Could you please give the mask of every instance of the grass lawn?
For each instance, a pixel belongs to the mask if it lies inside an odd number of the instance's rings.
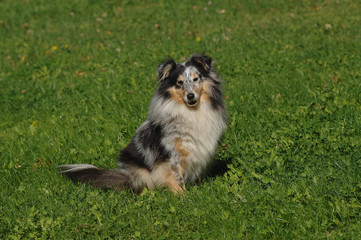
[[[2,0],[0,7],[0,239],[316,239],[361,239],[361,3],[354,1],[269,1],[265,0],[223,1],[129,1],[88,1]],[[218,70],[224,81],[223,87],[229,115],[229,124],[216,155],[218,164],[215,171],[196,186],[188,185],[186,196],[179,197],[166,190],[145,191],[140,196],[126,191],[118,194],[113,191],[103,191],[87,185],[76,185],[59,175],[54,166],[67,163],[89,163],[104,168],[115,168],[118,152],[129,143],[137,127],[146,119],[150,99],[156,87],[156,67],[165,58],[172,57],[177,61],[183,61],[193,53],[207,53],[216,60]]]

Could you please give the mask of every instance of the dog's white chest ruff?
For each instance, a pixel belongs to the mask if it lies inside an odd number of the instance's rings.
[[[154,100],[152,106],[150,111],[156,115],[150,115],[162,120],[162,124],[164,128],[162,143],[167,151],[172,152],[170,161],[175,164],[179,165],[183,168],[184,180],[188,182],[195,182],[204,171],[211,161],[217,146],[219,140],[226,126],[224,116],[218,111],[214,111],[209,102],[200,102],[197,109],[191,109],[184,105],[180,105],[172,101],[162,102],[161,106],[155,106],[161,101]]]
[[[201,108],[199,111],[193,112],[188,115],[190,119],[190,125],[187,124],[188,128],[184,126],[184,133],[185,137],[182,141],[184,149],[189,152],[189,156],[185,159],[187,167],[184,170],[184,179],[188,182],[193,182],[197,180],[204,171],[212,159],[216,150],[217,145],[223,131],[225,127],[222,117],[218,113],[210,111],[204,111],[203,112]],[[180,122],[180,128],[182,128],[182,124]],[[189,138],[188,139],[187,134],[189,134]]]

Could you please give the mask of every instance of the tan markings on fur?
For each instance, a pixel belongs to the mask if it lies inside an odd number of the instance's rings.
[[[191,74],[191,78],[192,80],[197,77],[198,77],[197,73],[193,72]]]
[[[204,93],[203,86],[203,84],[194,89],[194,93],[195,91],[200,97],[201,100]]]
[[[178,80],[183,81],[184,81],[184,79],[183,75],[179,75],[178,78]]]
[[[188,157],[189,153],[189,152],[185,150],[182,146],[182,142],[180,138],[176,138],[174,141],[175,145],[175,149],[179,154],[181,158],[185,158]]]
[[[144,168],[136,168],[135,170],[134,168],[134,173],[135,177],[134,182],[134,186],[137,188],[141,188],[144,186],[145,186],[149,189],[154,189],[154,184],[151,178],[151,174],[150,171]]]
[[[175,145],[175,149],[179,154],[179,158],[180,162],[179,163],[178,170],[179,174],[183,181],[183,178],[184,180],[183,174],[188,165],[187,162],[187,157],[189,156],[189,152],[183,148],[181,139],[180,138],[176,138],[174,141]],[[183,182],[183,188],[185,188],[184,181]]]
[[[164,186],[168,187],[175,193],[177,193],[184,194],[184,190],[178,183],[176,176],[177,172],[176,173],[174,168],[173,170],[172,167],[169,163],[165,162],[163,162],[156,165],[152,172],[151,177],[156,186]]]
[[[177,89],[174,87],[173,87],[168,90],[169,94],[170,93],[172,101],[173,100],[174,100],[180,104],[184,104],[183,97],[183,91],[181,89]]]
[[[173,175],[175,172],[176,176],[175,174],[176,180],[178,185],[181,186],[185,191],[185,185],[183,175],[183,173],[180,168],[179,165],[176,165],[172,164],[171,167],[172,172],[173,170]]]
[[[185,158],[184,158],[180,160],[179,168],[179,172],[180,172],[182,178],[184,178],[184,173],[185,169],[189,168],[188,167],[188,164]]]
[[[206,80],[203,84],[203,94],[201,96],[201,100],[202,100],[206,102],[210,102],[211,100],[210,94],[209,94],[211,86],[211,83],[207,81]]]
[[[196,61],[202,65],[205,70],[209,69],[208,68],[203,62],[203,60],[202,62],[199,58],[195,58]]]
[[[160,80],[163,80],[168,77],[173,66],[171,65],[173,64],[168,64],[168,65],[164,67],[162,77]]]

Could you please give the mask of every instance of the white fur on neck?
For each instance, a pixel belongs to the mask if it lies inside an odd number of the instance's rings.
[[[180,104],[170,99],[164,99],[161,97],[156,95],[151,102],[149,119],[163,126],[163,132],[164,136],[162,142],[167,150],[174,153],[174,139],[180,139],[183,147],[189,154],[186,161],[188,166],[184,173],[184,177],[186,181],[193,182],[197,180],[212,159],[213,156],[222,133],[226,127],[226,123],[224,119],[223,112],[220,112],[212,108],[211,103],[202,101],[199,104],[198,108],[192,109],[188,107],[184,104]],[[170,160],[172,161],[176,161],[176,156]]]

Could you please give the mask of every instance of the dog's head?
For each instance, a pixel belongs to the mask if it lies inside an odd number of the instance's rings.
[[[181,104],[185,104],[189,107],[196,107],[202,99],[206,100],[210,98],[209,93],[209,89],[215,80],[211,77],[213,70],[213,66],[212,59],[207,56],[194,55],[186,62],[180,64],[176,63],[172,58],[165,61],[158,66],[159,83],[159,87],[158,89],[161,94],[171,98]]]

